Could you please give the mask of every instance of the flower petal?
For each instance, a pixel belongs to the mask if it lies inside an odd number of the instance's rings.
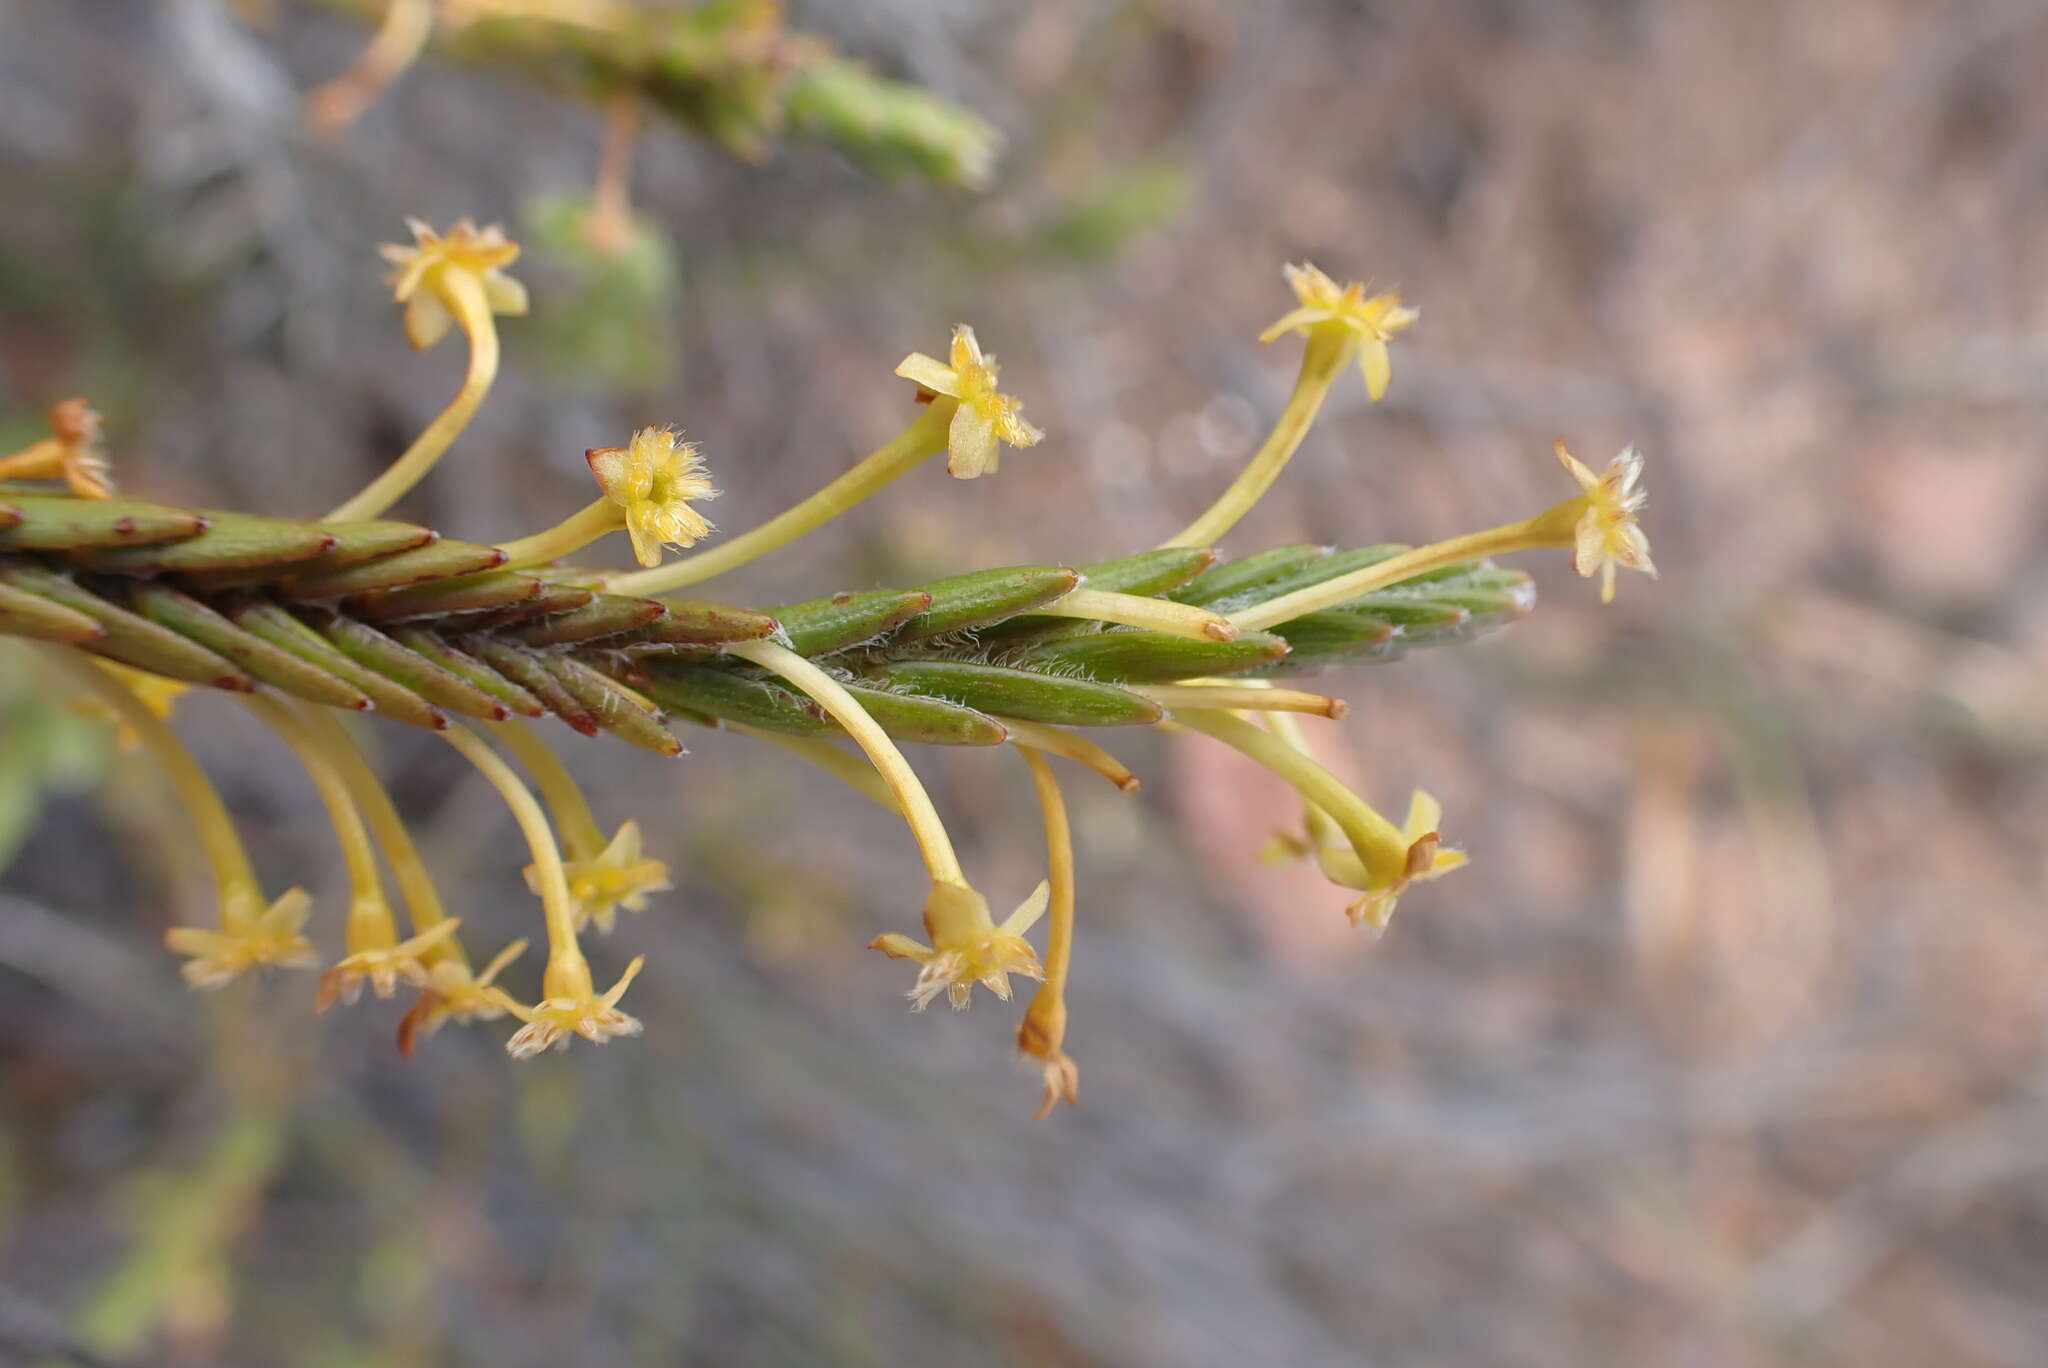
[[[948,472],[956,479],[973,479],[992,472],[998,467],[999,445],[993,424],[969,406],[962,404],[949,425],[949,449]]]
[[[1389,386],[1391,373],[1389,349],[1385,341],[1377,336],[1367,336],[1360,341],[1359,362],[1371,401],[1376,403],[1382,400]]]
[[[406,303],[403,315],[403,326],[409,342],[415,350],[423,351],[432,347],[446,335],[454,321],[453,316],[432,290],[419,290],[412,294]]]
[[[920,352],[906,356],[894,371],[897,376],[910,380],[932,393],[958,398],[960,390],[958,372],[936,359]]]

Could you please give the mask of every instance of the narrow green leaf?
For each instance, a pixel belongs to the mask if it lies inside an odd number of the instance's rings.
[[[1161,683],[1199,677],[1234,673],[1272,662],[1287,654],[1286,640],[1266,632],[1244,632],[1231,642],[1201,641],[1158,632],[1121,630],[1035,647],[1024,653],[1023,662],[1069,669],[1092,678],[1120,682]]]
[[[1216,611],[1230,613],[1382,562],[1409,549],[1405,544],[1389,543],[1341,551],[1317,557],[1291,571],[1265,580],[1257,585],[1217,599],[1204,605]]]
[[[1311,563],[1331,553],[1332,547],[1312,544],[1299,544],[1270,549],[1215,566],[1166,596],[1180,602],[1205,606],[1259,587],[1271,581],[1296,573]]]
[[[98,623],[104,635],[79,644],[81,649],[167,678],[239,692],[252,692],[256,682],[240,668],[213,651],[87,590],[66,575],[23,564],[0,565],[0,583],[65,607]]]
[[[106,548],[76,553],[75,561],[95,572],[140,575],[150,574],[281,568],[316,559],[337,545],[337,538],[319,525],[229,512],[211,511],[204,514],[208,527],[201,533],[178,541],[149,546]]]
[[[932,596],[931,606],[898,629],[893,639],[898,642],[916,641],[1000,622],[1061,597],[1077,586],[1081,576],[1069,567],[1037,565],[986,570],[948,578],[917,586]]]
[[[369,697],[352,685],[239,626],[204,603],[165,585],[146,582],[135,589],[130,600],[135,608],[151,620],[222,655],[241,667],[259,681],[315,703],[353,710],[367,710],[373,705]]]
[[[105,636],[105,628],[93,619],[77,611],[18,588],[0,583],[0,635],[10,635],[80,645]]]
[[[599,729],[598,719],[541,663],[540,654],[489,636],[471,635],[456,639],[459,647],[502,674],[532,695],[569,726],[585,735],[595,736]]]
[[[392,632],[394,639],[466,680],[520,716],[536,718],[546,715],[549,710],[528,691],[474,657],[458,649],[442,638],[425,629],[401,627]]]
[[[1163,717],[1163,709],[1151,700],[1117,686],[1084,679],[968,662],[920,661],[875,666],[868,676],[896,690],[943,698],[987,713],[1050,724],[1079,726],[1151,724]]]
[[[767,613],[745,608],[694,600],[666,599],[661,601],[668,615],[648,625],[635,638],[635,644],[710,645],[768,638],[778,629],[778,621]]]
[[[523,572],[498,570],[431,581],[398,589],[373,591],[350,599],[348,607],[350,614],[372,622],[395,622],[482,612],[528,603],[541,596],[546,587],[541,579]]]
[[[296,599],[338,598],[482,572],[502,565],[506,557],[501,549],[466,542],[443,540],[337,571],[313,573],[290,580],[282,591]]]
[[[370,698],[376,711],[397,721],[432,730],[444,730],[448,724],[446,716],[421,696],[353,660],[284,608],[268,602],[254,601],[233,607],[227,614],[238,626],[326,672],[338,676]]]
[[[678,712],[743,723],[773,731],[802,736],[835,735],[839,730],[820,706],[806,696],[776,681],[743,675],[728,669],[656,658],[643,661],[649,676],[645,691],[660,705]]]
[[[536,647],[579,643],[617,636],[659,622],[669,611],[658,601],[619,595],[599,594],[582,606],[510,629],[510,634],[525,644]]]
[[[875,639],[931,607],[932,596],[920,590],[878,590],[840,593],[827,597],[762,609],[780,622],[793,650],[808,657],[828,655]]]
[[[321,571],[339,570],[427,546],[439,539],[438,533],[429,528],[388,520],[323,523],[322,528],[336,538],[336,543],[315,567]]]
[[[894,739],[925,744],[987,746],[999,745],[1008,739],[1008,731],[999,722],[969,707],[938,698],[899,693],[849,682],[844,685],[883,730]]]
[[[1150,550],[1080,568],[1082,587],[1141,596],[1160,596],[1188,584],[1209,569],[1216,561],[1217,553],[1210,547],[1170,547]]]
[[[341,652],[368,669],[407,688],[437,706],[467,715],[495,721],[508,720],[512,711],[489,694],[425,656],[411,650],[376,628],[335,614],[318,624],[316,629]]]
[[[491,632],[513,624],[536,620],[542,617],[573,610],[591,602],[596,596],[592,590],[583,587],[546,583],[542,593],[534,599],[496,611],[480,615],[461,624],[463,632]]]
[[[93,500],[51,496],[10,496],[7,503],[19,517],[14,524],[0,531],[0,551],[67,551],[98,547],[138,546],[181,540],[205,531],[208,519],[198,513],[131,499]]]
[[[670,758],[682,754],[682,745],[661,723],[658,716],[607,676],[569,655],[545,654],[539,657],[546,669],[603,729],[645,749]]]

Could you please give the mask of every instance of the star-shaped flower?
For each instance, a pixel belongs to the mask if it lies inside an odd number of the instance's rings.
[[[639,1035],[643,1028],[639,1020],[618,1010],[616,1005],[643,966],[644,956],[635,957],[611,989],[599,997],[590,986],[587,966],[581,966],[580,983],[561,982],[576,975],[564,974],[551,964],[543,984],[550,995],[531,1008],[523,1005],[497,990],[491,990],[501,1005],[526,1024],[507,1043],[508,1054],[521,1059],[533,1057],[556,1045],[565,1045],[571,1033],[600,1044],[614,1037]]]
[[[1018,399],[997,391],[997,359],[982,353],[972,328],[963,324],[954,328],[949,365],[922,353],[913,353],[900,363],[894,374],[916,382],[924,390],[960,401],[948,432],[948,472],[956,478],[969,479],[997,471],[1001,443],[1024,449],[1041,441],[1044,432],[1021,419]]]
[[[1044,976],[1037,956],[1023,934],[1043,916],[1050,899],[1050,884],[1044,881],[1001,925],[995,924],[981,895],[963,884],[935,883],[925,907],[925,922],[931,946],[894,932],[876,937],[869,945],[892,958],[912,959],[922,965],[917,979],[906,995],[920,1012],[943,990],[956,1011],[970,1006],[972,985],[978,981],[1006,1003],[1012,995],[1007,975],[1014,973],[1037,981]]]
[[[1365,888],[1364,895],[1345,909],[1353,926],[1370,926],[1376,934],[1383,932],[1389,923],[1399,897],[1413,883],[1434,879],[1465,865],[1469,859],[1463,851],[1442,847],[1439,830],[1443,807],[1434,797],[1418,789],[1413,792],[1402,835],[1409,842],[1402,872],[1391,882]]]
[[[382,946],[351,946],[351,953],[323,973],[316,998],[315,1010],[324,1012],[338,999],[351,1006],[357,1001],[366,982],[378,998],[390,998],[401,980],[415,987],[424,987],[430,982],[429,951],[447,942],[455,934],[460,920],[450,918],[413,937]]]
[[[1308,336],[1318,329],[1335,328],[1353,334],[1370,399],[1376,403],[1384,397],[1390,381],[1390,360],[1387,342],[1418,319],[1419,310],[1403,306],[1399,293],[1394,290],[1366,297],[1364,283],[1354,282],[1341,287],[1313,264],[1283,266],[1285,277],[1299,299],[1299,305],[1260,334],[1260,342],[1270,342],[1291,330]]]
[[[672,428],[644,428],[634,434],[628,446],[587,450],[586,460],[606,498],[621,508],[638,562],[649,569],[661,563],[664,544],[686,549],[711,531],[713,526],[690,505],[717,495],[693,444],[682,441]]]
[[[1637,487],[1643,458],[1633,445],[1628,446],[1598,476],[1576,459],[1560,439],[1555,442],[1556,455],[1582,488],[1587,505],[1576,526],[1573,566],[1583,577],[1602,574],[1602,603],[1613,602],[1617,566],[1639,570],[1657,578],[1648,542],[1637,520],[1637,512],[1646,501],[1646,491]]]
[[[165,944],[172,952],[190,957],[180,970],[187,983],[196,988],[211,989],[221,987],[251,968],[266,966],[285,968],[311,967],[319,961],[313,947],[300,932],[311,911],[311,898],[302,889],[292,888],[242,926],[224,925],[218,928],[174,927],[165,932]]]
[[[410,1057],[418,1040],[431,1035],[449,1020],[461,1022],[496,1019],[507,1013],[506,995],[492,986],[497,976],[526,950],[528,942],[522,938],[507,945],[478,973],[473,973],[464,960],[449,954],[436,958],[428,971],[428,978],[419,998],[398,1023],[398,1045],[402,1054]]]
[[[451,276],[466,275],[479,287],[492,314],[523,315],[528,311],[528,294],[522,283],[502,273],[521,253],[496,224],[478,230],[469,218],[455,223],[444,238],[420,219],[406,219],[415,240],[412,245],[386,244],[379,249],[382,256],[397,267],[389,278],[396,300],[405,305],[404,328],[414,349],[423,351],[442,339],[461,310],[450,298]]]
[[[618,906],[634,913],[645,909],[648,895],[673,889],[665,862],[644,857],[641,830],[636,820],[626,820],[603,851],[589,859],[564,861],[564,869],[575,910],[576,930],[594,924],[601,935],[613,931]],[[535,867],[530,865],[523,871],[529,889],[539,896],[542,890]]]

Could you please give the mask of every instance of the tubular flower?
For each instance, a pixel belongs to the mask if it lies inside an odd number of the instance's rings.
[[[489,990],[498,1003],[526,1024],[508,1041],[507,1050],[514,1058],[530,1058],[558,1045],[565,1045],[572,1032],[599,1045],[614,1037],[639,1035],[643,1028],[639,1020],[618,1010],[616,1005],[643,966],[645,956],[634,957],[613,987],[601,996],[595,994],[587,969],[579,957],[569,964],[551,963],[544,977],[544,990],[549,995],[533,1007],[525,1007],[497,989]]]
[[[1042,990],[1029,1006],[1016,1034],[1020,1056],[1039,1063],[1043,1084],[1043,1096],[1034,1119],[1045,1120],[1062,1100],[1069,1106],[1078,1104],[1078,1065],[1062,1048],[1069,1012],[1062,996],[1045,994]]]
[[[1000,926],[993,921],[983,896],[964,884],[935,882],[925,904],[925,926],[933,941],[929,946],[895,932],[876,937],[869,946],[893,958],[916,960],[922,969],[907,995],[915,1010],[922,1011],[943,990],[956,1011],[969,1008],[973,983],[978,981],[1006,1003],[1012,995],[1007,975],[1014,973],[1037,981],[1043,977],[1037,954],[1023,936],[1044,914],[1050,899],[1050,884],[1044,881]]]
[[[603,851],[589,859],[564,861],[564,869],[575,910],[576,930],[594,924],[601,935],[613,931],[618,906],[635,913],[645,910],[648,895],[673,889],[665,862],[644,857],[641,830],[636,820],[626,820]],[[542,891],[537,867],[530,865],[523,870],[529,889],[539,897]]]
[[[1442,847],[1439,829],[1443,808],[1435,798],[1419,789],[1414,791],[1402,832],[1409,845],[1401,873],[1389,883],[1365,889],[1364,895],[1345,909],[1353,926],[1370,926],[1376,934],[1386,930],[1399,897],[1413,883],[1430,880],[1464,866],[1469,860],[1463,851]],[[1326,871],[1337,877],[1326,862]]]
[[[410,1056],[418,1040],[431,1035],[450,1019],[460,1022],[498,1019],[509,1009],[505,995],[493,986],[496,977],[525,951],[529,942],[521,938],[505,946],[480,973],[472,972],[463,956],[448,952],[434,958],[418,1000],[401,1020],[398,1029],[398,1045],[403,1054]]]
[[[1617,566],[1639,570],[1657,578],[1647,539],[1636,518],[1646,499],[1646,491],[1637,487],[1643,459],[1633,444],[1627,447],[1597,476],[1569,452],[1561,438],[1554,443],[1557,456],[1581,487],[1587,507],[1576,523],[1573,564],[1581,577],[1602,576],[1602,603],[1613,602]]]
[[[292,888],[252,919],[237,925],[235,919],[224,917],[221,928],[173,927],[165,933],[165,944],[172,952],[190,957],[180,971],[191,987],[206,989],[220,988],[248,970],[256,967],[301,968],[314,966],[318,959],[312,946],[300,932],[311,910],[311,898],[300,888]]]
[[[357,1001],[366,982],[378,998],[391,998],[401,980],[415,987],[427,987],[432,974],[427,965],[430,950],[449,941],[458,928],[459,918],[450,918],[413,937],[380,946],[350,945],[351,952],[323,974],[316,999],[316,1011],[325,1011],[338,999],[351,1006]]]
[[[1353,335],[1345,340],[1358,346],[1359,363],[1373,403],[1382,400],[1390,382],[1390,361],[1387,342],[1418,319],[1419,310],[1403,305],[1398,291],[1390,291],[1366,297],[1364,284],[1355,282],[1341,287],[1313,264],[1283,266],[1286,279],[1298,297],[1299,305],[1260,334],[1260,342],[1270,342],[1291,330],[1308,336],[1321,329],[1335,329]]]
[[[415,241],[411,246],[387,244],[380,248],[381,255],[397,267],[390,277],[395,299],[405,305],[404,325],[409,342],[417,350],[426,350],[444,337],[463,310],[451,297],[450,276],[467,275],[480,290],[492,313],[519,316],[528,312],[528,294],[523,284],[501,272],[520,255],[520,248],[495,224],[480,230],[466,217],[452,226],[445,238],[419,219],[406,219]]]
[[[650,569],[661,563],[663,545],[688,548],[711,531],[713,526],[690,505],[717,495],[693,444],[681,441],[675,430],[649,427],[635,432],[628,447],[592,449],[585,456],[604,495],[621,510],[639,564]]]
[[[1001,443],[1021,448],[1033,446],[1043,439],[1043,432],[1020,418],[1020,400],[997,391],[997,359],[982,354],[972,328],[963,324],[954,328],[949,365],[920,352],[909,355],[896,367],[895,375],[915,382],[927,391],[959,401],[948,431],[948,472],[956,478],[971,479],[997,471]]]
[[[185,684],[104,660],[94,660],[94,665],[112,675],[128,688],[150,713],[160,719],[168,719],[174,712],[178,701],[188,688]],[[131,752],[141,747],[142,739],[133,727],[96,699],[88,697],[74,700],[72,707],[79,712],[105,720],[113,726],[117,745],[123,752]]]
[[[83,397],[71,397],[52,405],[46,417],[52,435],[0,460],[0,479],[63,479],[68,492],[79,499],[106,499],[115,492],[101,448],[102,418]]]

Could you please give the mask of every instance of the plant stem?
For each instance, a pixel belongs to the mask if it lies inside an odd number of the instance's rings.
[[[1070,967],[1076,902],[1074,857],[1069,817],[1058,782],[1039,750],[1021,743],[1017,748],[1031,770],[1046,832],[1050,891],[1047,947],[1043,961],[1044,979],[1039,994],[1062,995]]]
[[[456,395],[400,457],[363,490],[327,514],[325,521],[348,521],[375,518],[386,512],[430,471],[471,420],[491,386],[498,369],[500,350],[494,319],[480,281],[471,271],[450,269],[443,274],[448,293],[443,300],[466,335],[470,349],[465,378]]]
[[[1214,545],[1245,516],[1276,480],[1305,437],[1333,383],[1349,359],[1355,344],[1347,330],[1311,330],[1294,387],[1272,430],[1236,479],[1207,511],[1161,547],[1197,547]]]
[[[345,777],[294,711],[272,697],[254,693],[243,700],[296,754],[318,792],[339,841],[352,892],[348,936],[350,951],[396,943],[396,924],[384,895],[375,854],[368,832]]]
[[[1130,685],[1130,689],[1170,709],[1201,708],[1247,711],[1305,713],[1336,719],[1346,715],[1349,705],[1342,699],[1289,689],[1244,687],[1231,685],[1169,684],[1165,685]]]
[[[1000,715],[997,720],[1006,728],[1013,742],[1067,758],[1096,772],[1127,794],[1136,792],[1140,786],[1139,778],[1130,769],[1098,743],[1087,737],[1059,727]]]
[[[624,527],[624,509],[607,497],[601,497],[553,527],[526,537],[499,544],[507,559],[500,569],[515,570],[546,563],[570,555],[593,542]]]
[[[428,43],[433,28],[434,0],[388,0],[382,21],[366,47],[347,71],[309,92],[304,101],[308,117],[319,132],[335,133],[357,119],[418,57]]]
[[[1227,617],[1203,608],[1149,597],[1089,589],[1082,587],[1032,611],[1037,614],[1113,622],[1202,640],[1234,641],[1238,630]]]
[[[268,904],[223,801],[195,759],[166,724],[126,686],[68,648],[45,647],[45,659],[76,686],[97,698],[134,732],[169,781],[179,801],[196,828],[217,884],[219,900],[221,929],[241,932],[266,910]]]
[[[933,882],[967,885],[946,829],[927,793],[896,745],[851,694],[821,668],[785,647],[766,641],[727,644],[724,650],[775,672],[818,702],[860,746],[891,791],[920,849]]]
[[[460,753],[496,788],[528,843],[539,885],[550,949],[547,973],[551,985],[559,974],[575,975],[579,969],[587,991],[589,972],[575,933],[573,908],[561,856],[545,812],[509,765],[478,734],[457,722],[439,734]]]
[[[946,429],[958,402],[942,397],[935,400],[912,424],[849,470],[800,503],[753,530],[718,547],[653,569],[613,577],[610,591],[622,594],[652,595],[698,583],[770,553],[854,507],[927,458],[946,449]]]
[[[570,860],[589,860],[601,855],[608,844],[579,785],[555,752],[522,722],[494,723],[493,731],[502,744],[521,762],[540,791],[561,834],[565,851]]]

